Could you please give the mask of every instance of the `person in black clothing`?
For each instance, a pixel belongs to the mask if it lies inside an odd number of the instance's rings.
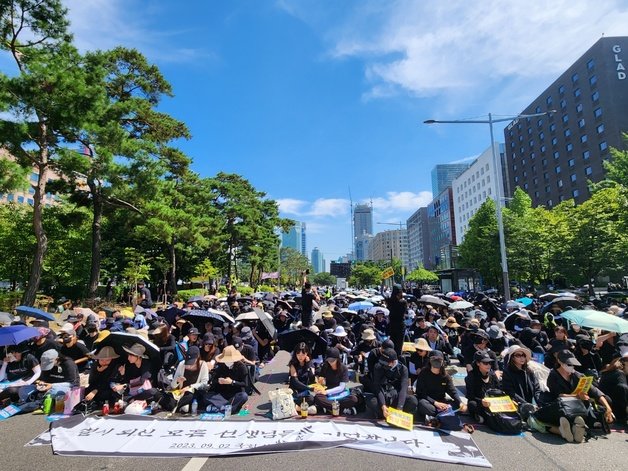
[[[21,388],[34,384],[41,374],[41,368],[39,362],[29,351],[28,344],[24,343],[7,347],[7,354],[2,363],[0,370],[0,381],[9,381],[8,385],[4,390],[0,392],[0,401],[7,399],[14,401],[18,401]]]
[[[168,370],[174,367],[178,361],[176,340],[174,335],[169,332],[169,327],[165,324],[161,324],[153,330],[148,332],[148,337],[154,344],[158,346],[160,351],[161,363],[165,370]]]
[[[86,346],[77,339],[76,333],[70,324],[66,323],[59,331],[59,338],[61,345],[59,351],[63,356],[68,357],[75,361],[80,372],[84,372],[88,364],[89,356],[89,351]]]
[[[146,308],[150,308],[153,306],[152,295],[150,291],[146,286],[144,281],[140,280],[138,283],[139,293],[139,300],[138,304],[142,307]]]
[[[623,358],[615,360],[604,367],[601,372],[599,384],[599,388],[611,397],[614,413],[616,417],[616,422],[620,427],[628,425],[628,359],[628,353],[625,353]]]
[[[364,374],[366,370],[366,360],[368,353],[379,346],[379,344],[373,330],[369,328],[361,332],[361,341],[352,352],[355,368],[359,373]]]
[[[447,359],[447,355],[453,355],[453,350],[447,339],[443,338],[440,333],[437,327],[433,325],[428,328],[427,333],[423,336],[427,341],[432,350],[437,350],[442,352]]]
[[[310,282],[307,281],[307,275],[309,274],[309,270],[305,270],[302,274],[302,312],[301,316],[302,326],[305,328],[309,328],[312,324],[312,314],[314,301],[319,302],[320,298],[315,288],[312,287]]]
[[[408,394],[409,384],[409,376],[407,367],[399,362],[395,350],[390,348],[383,351],[373,373],[373,390],[377,393],[367,401],[366,406],[374,418],[382,419],[388,417],[390,407],[401,409],[405,412],[412,414],[416,411],[417,405],[417,398]]]
[[[212,380],[208,394],[200,394],[199,405],[204,408],[210,406],[220,410],[227,404],[231,405],[233,414],[237,414],[248,399],[248,395],[246,391],[247,380],[249,373],[242,354],[232,345],[224,348],[223,352],[216,357],[216,366],[213,371]]]
[[[414,345],[415,351],[412,352],[408,360],[408,365],[411,382],[413,385],[420,371],[429,365],[429,354],[432,350],[425,338],[419,338]]]
[[[94,349],[94,343],[98,338],[99,332],[98,323],[95,321],[91,321],[86,324],[85,334],[81,340],[82,340],[89,352]]]
[[[85,401],[89,402],[93,401],[99,406],[106,402],[111,404],[120,398],[120,394],[118,394],[111,388],[111,383],[115,383],[118,375],[118,364],[117,360],[119,357],[111,346],[106,346],[91,357],[96,361],[90,370],[88,385],[85,391]]]
[[[39,328],[44,330],[39,331],[43,334],[38,337],[36,337],[30,346],[30,351],[35,357],[39,361],[43,353],[48,350],[53,349],[58,350],[60,347],[59,343],[55,341],[48,338],[47,334],[44,334],[45,331],[51,331],[46,328]]]
[[[510,347],[505,358],[505,365],[502,380],[502,389],[512,400],[517,406],[520,414],[525,421],[532,411],[536,410],[541,403],[541,389],[538,381],[535,375],[528,367],[528,363],[531,359],[531,352],[526,348],[516,345]]]
[[[340,361],[340,353],[338,349],[332,347],[327,350],[326,360],[321,367],[319,374],[317,378],[317,382],[321,387],[315,389],[314,403],[317,407],[318,412],[329,413],[332,409],[332,397],[344,392],[349,379],[347,366]],[[346,415],[352,415],[356,413],[355,408],[358,402],[358,398],[354,394],[350,394],[338,399],[340,410]]]
[[[372,392],[373,373],[376,365],[380,358],[381,354],[384,349],[391,348],[395,349],[393,343],[389,338],[383,342],[379,346],[372,349],[368,354],[366,361],[365,374],[360,377],[360,380],[364,387],[365,391]]]
[[[294,391],[294,399],[297,406],[297,410],[299,411],[304,398],[309,406],[313,406],[314,402],[313,397],[310,393],[312,389],[310,385],[314,383],[315,379],[314,368],[312,364],[312,356],[310,348],[304,341],[297,345],[292,353],[291,361],[288,363],[289,369],[289,387]],[[316,408],[314,407],[308,407],[308,414],[316,414]]]
[[[121,377],[121,382],[113,386],[114,391],[121,394],[125,391],[129,396],[129,401],[140,400],[144,400],[149,403],[153,401],[158,404],[163,394],[156,388],[152,386],[152,374],[153,366],[150,361],[145,355],[145,347],[137,342],[130,347],[122,347],[127,354],[127,362],[119,367],[118,370]],[[152,410],[157,413],[157,408]]]
[[[417,417],[418,421],[423,421],[428,417],[434,417],[440,412],[446,411],[450,406],[454,409],[459,409],[459,412],[466,412],[466,407],[461,402],[460,396],[455,386],[451,377],[445,372],[445,362],[444,355],[439,351],[432,351],[430,355],[430,366],[422,370],[417,377],[415,394],[418,400]],[[447,400],[446,395],[450,396],[451,400]]]
[[[407,310],[407,302],[403,297],[403,291],[401,285],[394,285],[392,291],[391,295],[386,301],[389,312],[389,325],[388,330],[390,339],[393,341],[395,350],[398,357],[401,355],[403,344],[405,326],[404,321],[404,317]]]
[[[489,412],[489,402],[485,399],[487,391],[491,389],[498,389],[500,383],[498,378],[492,369],[492,359],[488,354],[480,352],[476,352],[474,359],[473,369],[467,375],[465,379],[467,403],[469,414],[473,416],[480,424],[485,421],[487,412]]]
[[[588,335],[579,334],[576,338],[575,356],[582,365],[574,367],[577,371],[585,375],[593,376],[597,378],[602,368],[602,360],[599,354],[594,349],[594,344]]]
[[[22,401],[26,401],[30,394],[36,391],[40,393],[49,393],[54,397],[59,393],[65,394],[73,387],[77,387],[81,384],[77,366],[72,359],[60,355],[58,351],[54,349],[49,349],[42,355],[40,363],[42,373],[40,377],[34,384],[21,388],[19,395]]]
[[[426,322],[425,317],[421,315],[417,315],[414,320],[413,324],[409,328],[409,334],[411,341],[415,342],[426,334],[428,330],[428,326]]]
[[[465,366],[468,372],[472,370],[475,356],[475,352],[479,351],[488,354],[493,360],[492,368],[500,377],[501,373],[499,371],[497,357],[495,353],[489,349],[489,338],[485,331],[479,330],[471,334],[472,340],[472,344],[466,346],[462,351]]]
[[[289,330],[292,318],[285,309],[281,309],[275,316],[273,320],[273,325],[275,328],[278,335],[285,331]]]

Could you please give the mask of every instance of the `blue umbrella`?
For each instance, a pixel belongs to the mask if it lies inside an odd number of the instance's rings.
[[[35,317],[33,318],[50,321],[56,321],[55,317],[51,314],[44,311],[40,309],[28,306],[18,306],[16,309],[17,313],[24,316]]]
[[[16,345],[22,342],[41,335],[37,328],[20,325],[13,325],[15,326],[1,327],[0,330],[0,346]]]
[[[528,297],[523,297],[515,300],[515,301],[524,305],[524,307],[526,307],[534,303],[533,299],[532,299]]]
[[[367,310],[373,307],[373,303],[366,301],[360,301],[353,303],[348,306],[349,309],[355,311],[363,310]]]
[[[583,327],[593,328],[597,328],[608,331],[623,334],[628,332],[628,321],[613,315],[601,311],[572,309],[563,312],[561,316],[566,319]]]

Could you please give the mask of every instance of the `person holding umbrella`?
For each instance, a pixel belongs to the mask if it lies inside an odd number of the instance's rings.
[[[145,354],[146,349],[141,343],[136,343],[129,347],[122,347],[127,354],[127,362],[119,367],[118,371],[121,376],[121,383],[112,385],[112,389],[121,395],[126,389],[131,400],[144,400],[148,402],[154,401],[158,404],[163,394],[158,389],[153,387],[151,381],[153,366],[148,358]]]
[[[0,370],[0,381],[9,381],[8,385],[0,394],[0,401],[17,401],[19,398],[20,388],[34,384],[38,380],[41,375],[41,367],[37,359],[30,353],[29,348],[25,341],[17,345],[11,345],[7,347],[7,354],[3,360]]]

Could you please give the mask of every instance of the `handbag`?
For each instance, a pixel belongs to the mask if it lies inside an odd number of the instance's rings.
[[[583,401],[576,397],[559,397],[558,400],[559,408],[561,416],[567,418],[571,424],[576,417],[581,417],[586,418],[588,415],[589,404],[585,404]]]
[[[295,404],[293,398],[293,391],[289,388],[279,388],[274,390],[270,390],[268,393],[271,403],[272,417],[273,420],[279,420],[293,417],[297,415]]]

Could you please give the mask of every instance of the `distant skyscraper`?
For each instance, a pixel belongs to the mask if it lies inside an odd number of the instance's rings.
[[[379,233],[374,236],[369,247],[369,259],[375,261],[391,261],[392,258],[399,259],[404,267],[408,269],[408,240],[406,229],[398,230],[387,230]]]
[[[452,181],[470,166],[471,162],[466,163],[444,164],[439,164],[434,167],[431,172],[432,182],[432,193],[434,198],[441,194],[444,190],[451,186]]]
[[[371,236],[373,233],[373,209],[371,204],[356,204],[353,215],[354,235],[354,252],[355,260],[361,261],[367,259],[368,247],[368,242],[369,238],[366,236]]]
[[[291,248],[307,257],[307,253],[305,251],[305,223],[296,221],[294,226],[287,232],[281,232],[282,243],[282,247],[287,247]]]
[[[311,262],[313,269],[313,273],[320,273],[325,271],[325,264],[322,252],[316,246],[311,253]]]
[[[411,271],[421,266],[427,266],[426,258],[429,252],[429,244],[430,240],[429,236],[427,207],[420,208],[408,218],[406,223],[408,238],[408,252],[409,270]]]

